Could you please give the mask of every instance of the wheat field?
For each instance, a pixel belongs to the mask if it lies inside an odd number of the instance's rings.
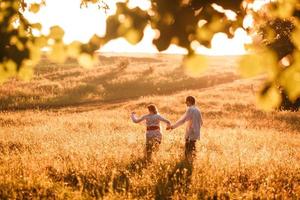
[[[236,70],[238,57],[208,57],[210,67],[200,77],[190,77],[185,75],[180,56],[162,55],[117,55],[100,55],[98,64],[92,69],[88,70],[79,67],[75,61],[71,60],[63,64],[56,64],[44,59],[37,67],[33,78],[29,83],[12,79],[0,85],[0,199],[300,199],[300,113],[283,111],[263,112],[255,107],[255,95],[261,84],[261,78],[241,79]],[[139,115],[147,113],[146,105],[154,102],[163,116],[174,122],[185,112],[185,96],[194,95],[203,115],[204,125],[201,131],[201,139],[197,144],[197,155],[192,165],[183,161],[184,141],[184,126],[171,131],[163,131],[163,139],[159,150],[149,164],[143,160],[145,144],[145,125],[132,123],[129,116],[133,110]]]

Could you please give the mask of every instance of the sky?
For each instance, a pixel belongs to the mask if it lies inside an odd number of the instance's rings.
[[[60,25],[65,31],[64,41],[67,43],[77,40],[83,42],[87,42],[92,35],[96,34],[100,36],[104,36],[106,27],[105,21],[107,17],[115,12],[116,8],[115,3],[121,0],[111,0],[107,1],[110,8],[105,14],[104,10],[98,9],[96,5],[91,5],[86,8],[80,8],[80,0],[46,0],[46,6],[41,8],[41,9],[37,14],[25,13],[25,16],[33,22],[40,22],[43,26],[43,33],[47,33],[52,25]],[[235,37],[232,39],[228,39],[226,35],[222,33],[217,33],[212,40],[212,48],[208,49],[195,43],[196,52],[203,54],[214,55],[243,54],[245,53],[244,44],[251,42],[251,39],[241,28],[235,32]],[[147,26],[144,31],[144,37],[141,42],[134,46],[128,43],[125,39],[121,38],[111,41],[99,50],[102,52],[135,53],[135,52],[146,53],[157,53],[158,51],[152,43],[152,40],[155,36],[155,31],[149,26]],[[146,0],[131,0],[128,6],[133,7],[138,6],[143,9],[147,9],[150,5],[150,1]],[[186,53],[186,50],[172,44],[164,53],[171,53],[182,54]],[[36,0],[26,0],[29,2],[36,2]]]

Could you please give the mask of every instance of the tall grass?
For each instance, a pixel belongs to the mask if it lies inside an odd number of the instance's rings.
[[[180,73],[179,58],[166,57],[146,59],[138,58],[106,58],[93,71],[84,71],[71,62],[57,71],[49,67],[46,61],[33,80],[27,84],[13,80],[1,86],[1,90],[8,92],[1,97],[1,107],[6,110],[0,113],[0,199],[211,199],[215,198],[226,199],[300,199],[300,112],[295,113],[274,111],[267,113],[257,110],[253,102],[254,91],[261,82],[257,79],[240,80],[234,73],[234,66],[220,66],[225,61],[213,62],[211,70],[198,79],[192,79]],[[191,94],[195,96],[204,118],[204,125],[201,135],[201,139],[197,144],[197,156],[192,165],[183,160],[184,126],[169,132],[163,130],[163,140],[159,150],[151,163],[146,163],[143,157],[145,139],[144,126],[131,123],[129,115],[133,110],[140,114],[145,113],[147,103],[156,103],[161,114],[173,121],[177,120],[185,111],[184,97]],[[37,97],[30,100],[22,97],[21,93],[27,93],[30,97],[34,92]],[[34,90],[40,87],[49,88],[57,84],[53,89]],[[102,88],[98,93],[94,86],[102,84]],[[71,87],[76,91],[73,96],[69,94]],[[161,92],[156,92],[153,88],[161,88]],[[89,82],[93,86],[86,87]],[[42,109],[36,109],[38,104]],[[66,96],[75,97],[70,99]]]

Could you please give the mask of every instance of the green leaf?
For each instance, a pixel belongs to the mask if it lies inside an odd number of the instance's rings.
[[[78,61],[81,66],[87,69],[91,69],[92,68],[94,64],[94,60],[92,56],[86,53],[83,53],[78,57]]]
[[[287,18],[292,16],[295,8],[296,3],[297,5],[297,0],[286,0],[282,1],[279,1],[279,5],[277,9],[277,15],[281,18]]]
[[[60,42],[61,43],[55,43],[55,44],[51,46],[51,48],[49,52],[49,58],[54,61],[60,63],[66,62],[65,61],[67,57],[67,55],[65,49],[64,44]]]
[[[78,55],[79,57],[80,52],[81,48],[80,50],[80,44],[81,46],[80,42],[75,41],[73,42],[67,46],[67,55],[71,57],[76,58]]]
[[[210,23],[208,25],[209,29],[213,31],[213,32],[217,32],[223,29],[223,28],[225,24],[223,20],[221,19],[223,18],[214,17]]]
[[[54,26],[50,28],[50,32],[49,37],[56,40],[60,40],[62,39],[64,35],[64,31],[61,27],[57,26]]]
[[[296,47],[300,50],[300,29],[298,26],[293,32],[291,37],[292,41]]]
[[[258,94],[256,99],[257,101],[257,106],[261,109],[266,111],[270,111],[275,108],[276,108],[280,105],[281,101],[281,95],[278,89],[272,85],[270,88],[268,88],[266,92],[263,93],[265,94]]]
[[[143,36],[143,32],[133,29],[131,29],[124,35],[126,36],[124,36],[127,41],[133,45],[137,44],[140,40],[141,42],[141,40]]]
[[[213,37],[214,34],[213,31],[212,31],[206,27],[199,27],[198,29],[197,27],[196,34],[197,38],[201,41],[203,40],[206,41],[210,41]]]
[[[41,56],[41,51],[39,46],[35,45],[31,42],[28,42],[27,45],[30,52],[30,59],[33,64],[37,64],[40,60]]]
[[[204,71],[206,70],[207,66],[208,66],[206,57],[201,55],[194,54],[189,56],[188,56],[184,58],[183,63],[183,64],[185,71],[186,74],[192,77],[197,77],[201,76]]]
[[[32,28],[40,31],[42,30],[42,24],[40,23],[34,23],[33,25],[32,23]]]
[[[297,66],[299,62],[300,64],[300,51],[295,50],[293,54],[294,60],[296,64],[297,62]]]
[[[36,47],[41,48],[45,47],[47,45],[47,41],[48,42],[46,37],[44,36],[40,36],[42,37],[37,37],[35,40],[34,45],[36,45]]]
[[[293,64],[293,65],[289,67],[284,71],[280,77],[280,84],[284,87],[287,92],[289,98],[293,101],[300,97],[300,61],[298,61]]]
[[[275,78],[278,73],[278,69],[276,57],[275,53],[269,50],[265,50],[261,52],[251,53],[253,54],[244,55],[241,59],[239,65],[239,71],[242,77],[249,78],[247,77],[252,77],[265,73],[267,73],[269,78],[272,80]]]
[[[6,69],[7,77],[11,77],[15,75],[17,71],[17,65],[13,60],[9,60],[3,63],[4,69]]]
[[[20,69],[18,73],[18,77],[23,80],[25,81],[29,81],[33,76],[34,72],[33,67],[30,65],[23,65]]]
[[[31,5],[29,10],[31,11],[29,12],[35,13],[39,12],[40,8],[40,5],[36,3],[35,3]]]
[[[0,83],[3,83],[8,77],[6,71],[4,69],[4,65],[0,63]]]
[[[23,51],[24,50],[24,46],[22,42],[15,36],[13,36],[10,41],[11,46],[12,45],[14,45],[19,49],[17,50]]]
[[[5,15],[4,17],[4,13],[0,12],[0,23],[2,23],[4,19]]]

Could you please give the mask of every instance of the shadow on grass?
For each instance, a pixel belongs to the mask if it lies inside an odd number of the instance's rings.
[[[114,191],[119,192],[125,192],[129,191],[130,187],[130,176],[141,173],[143,169],[147,168],[147,167],[149,163],[145,158],[139,158],[135,160],[134,160],[126,166],[124,170],[119,171],[114,177],[112,181],[113,189]]]
[[[189,189],[191,182],[192,173],[193,169],[193,162],[188,161],[184,159],[177,163],[176,163],[175,167],[168,173],[164,176],[160,178],[155,186],[155,199],[159,200],[168,199],[172,199],[172,197],[175,192],[181,196],[182,198],[186,198],[186,195]]]
[[[29,145],[18,142],[15,142],[10,141],[6,142],[0,142],[0,159],[2,155],[7,155],[20,154],[25,152],[32,153],[32,147]]]
[[[0,198],[1,200],[20,199],[47,199],[52,200],[58,199],[58,195],[54,194],[56,193],[55,188],[46,188],[46,187],[39,184],[32,186],[20,183],[16,183],[12,181],[10,182],[4,182],[4,181],[0,183]]]
[[[207,118],[213,119],[217,117],[227,118],[229,119],[235,116],[233,119],[237,118],[242,119],[247,119],[247,122],[251,125],[244,125],[249,128],[249,127],[253,128],[254,127],[265,128],[267,123],[271,126],[276,127],[277,131],[286,132],[287,128],[292,131],[296,131],[300,129],[300,117],[299,112],[285,111],[275,110],[271,112],[266,112],[258,108],[254,105],[247,104],[243,104],[243,102],[239,102],[235,103],[228,104],[230,103],[223,104],[223,111],[216,110],[218,111],[209,111],[205,112],[206,119]],[[214,125],[215,126],[217,125],[221,127],[234,128],[240,126],[236,120],[225,120],[227,121],[218,121],[221,122]],[[280,126],[277,125],[280,124]]]
[[[65,173],[60,172],[51,166],[47,168],[48,176],[52,181],[56,182],[60,182],[64,185],[70,187],[75,190],[80,190],[90,196],[97,199],[104,197],[106,193],[113,192],[121,193],[125,193],[129,191],[131,186],[130,177],[137,173],[141,173],[142,170],[146,168],[148,164],[146,160],[142,158],[137,158],[139,159],[134,160],[130,163],[122,170],[115,172],[111,172],[107,174],[103,175],[99,175],[99,173],[95,172],[91,172],[85,173],[71,169],[70,169]]]
[[[290,111],[288,114],[275,116],[275,119],[279,121],[284,122],[290,126],[292,130],[299,131],[300,127],[300,117],[299,112],[297,113],[298,112],[294,113],[290,113]]]
[[[135,160],[130,163],[122,170],[115,172],[110,172],[109,174],[101,175],[96,172],[91,172],[85,173],[78,171],[70,169],[64,173],[60,172],[52,167],[47,167],[48,176],[52,181],[61,183],[65,186],[72,188],[73,190],[77,190],[81,191],[89,196],[97,199],[102,198],[108,193],[112,192],[115,193],[127,193],[131,191],[137,192],[139,197],[140,193],[145,193],[144,188],[140,188],[140,190],[137,190],[131,186],[131,177],[142,172],[149,164],[144,158],[140,158]],[[175,192],[181,197],[185,198],[189,190],[193,168],[193,163],[183,160],[178,162],[172,170],[167,173],[163,173],[162,177],[158,181],[154,188],[154,199],[171,199]]]

